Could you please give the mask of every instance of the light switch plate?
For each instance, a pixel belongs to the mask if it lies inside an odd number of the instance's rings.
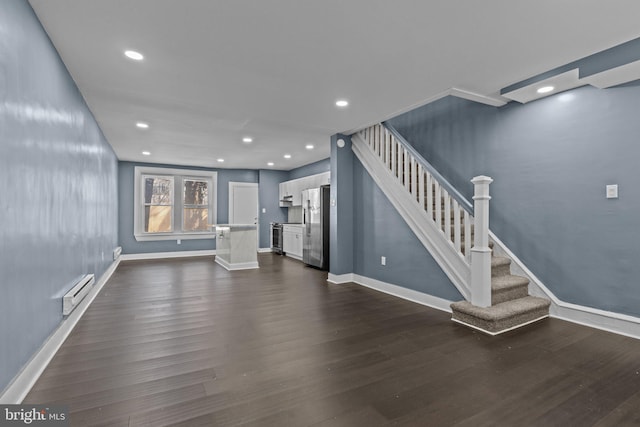
[[[612,185],[606,185],[606,198],[609,199],[617,199],[618,197],[618,186],[619,185],[616,184]]]

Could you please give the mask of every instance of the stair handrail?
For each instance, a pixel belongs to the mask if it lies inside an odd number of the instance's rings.
[[[434,166],[429,163],[397,130],[394,126],[387,122],[382,122],[382,124],[393,136],[437,181],[460,205],[464,209],[472,216],[474,215],[474,205],[470,202],[437,171]]]
[[[417,202],[431,225],[440,237],[434,240],[427,237],[427,249],[432,246],[443,264],[438,262],[452,280],[461,292],[474,306],[485,307],[491,306],[491,249],[489,243],[489,185],[494,181],[490,176],[476,176],[471,181],[474,186],[473,206],[428,162],[399,133],[390,123],[381,123],[363,129],[357,133],[358,138],[351,140],[355,143],[352,148],[364,164],[369,163],[368,156],[381,162],[397,183],[404,187],[411,198],[403,201],[401,197],[396,201],[401,203],[408,202],[413,206]],[[414,227],[426,237],[429,233],[416,224],[410,226]],[[363,141],[364,152],[355,142]],[[463,260],[463,265],[454,266],[456,260]],[[387,188],[391,193],[385,192],[389,198],[395,190]],[[444,248],[439,242],[446,242]],[[472,222],[476,232],[472,232]],[[452,267],[451,273],[446,269]]]

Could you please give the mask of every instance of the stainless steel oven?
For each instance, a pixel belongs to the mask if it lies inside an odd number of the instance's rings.
[[[271,223],[271,246],[272,252],[277,253],[283,255],[283,225],[279,223]]]

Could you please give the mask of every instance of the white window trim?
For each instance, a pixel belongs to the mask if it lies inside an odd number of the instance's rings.
[[[212,181],[212,193],[213,197],[209,197],[209,207],[210,211],[209,224],[216,224],[217,220],[217,172],[213,171],[205,171],[185,169],[136,166],[134,169],[134,236],[137,241],[160,241],[173,240],[208,239],[215,238],[215,230],[203,232],[183,232],[180,230],[175,231],[176,224],[181,228],[183,224],[177,222],[173,222],[177,214],[177,210],[182,208],[182,189],[177,194],[174,187],[174,213],[171,220],[174,224],[174,232],[168,233],[144,233],[144,224],[142,192],[142,175],[164,175],[176,177],[180,177],[180,184],[182,184],[182,179],[207,179]],[[179,204],[175,200],[180,200]]]

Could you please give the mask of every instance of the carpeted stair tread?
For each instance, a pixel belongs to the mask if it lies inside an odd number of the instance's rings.
[[[514,275],[506,275],[504,276],[496,276],[491,278],[492,290],[497,291],[511,289],[524,286],[528,286],[530,280],[525,277]]]
[[[497,304],[485,308],[477,307],[466,301],[458,302],[451,304],[452,312],[452,319],[459,322],[491,334],[497,334],[532,322],[548,316],[550,303],[547,299],[529,296]]]
[[[486,308],[474,306],[469,301],[462,301],[451,304],[451,308],[457,311],[468,314],[481,319],[494,321],[504,319],[515,316],[522,313],[543,308],[548,308],[551,302],[547,299],[531,296],[526,297],[498,304]]]
[[[510,267],[511,261],[509,258],[497,256],[492,256],[491,261],[491,276],[496,277],[506,275],[510,275]]]
[[[503,275],[501,276],[495,276],[491,278],[492,292],[491,300],[493,305],[525,297],[528,295],[528,288],[529,280],[525,277],[513,275]]]
[[[506,265],[510,265],[511,261],[509,258],[505,257],[497,256],[493,256],[491,259],[491,266],[492,268]]]

